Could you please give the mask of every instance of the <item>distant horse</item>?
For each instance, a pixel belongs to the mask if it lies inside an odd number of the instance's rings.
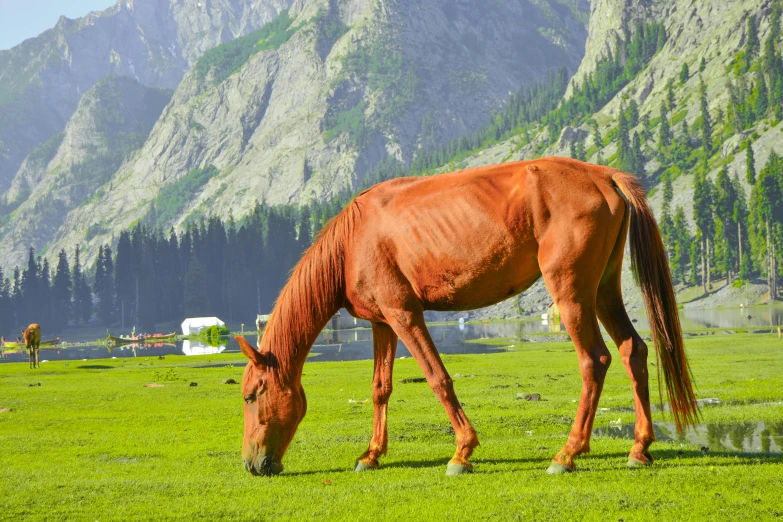
[[[38,324],[30,324],[25,330],[21,330],[28,351],[30,368],[35,368],[39,367],[39,349],[41,338],[41,331]]]
[[[647,305],[653,339],[677,430],[697,422],[699,415],[691,383],[665,249],[642,188],[634,176],[609,168],[563,158],[546,158],[454,172],[438,176],[394,179],[377,185],[362,193],[328,224],[300,260],[278,299],[258,352],[241,337],[236,338],[249,361],[243,376],[245,428],[243,454],[246,469],[254,474],[272,475],[283,471],[282,459],[307,408],[301,377],[305,359],[320,331],[341,307],[372,324],[374,344],[374,427],[368,449],[357,459],[356,471],[377,468],[379,457],[387,453],[387,407],[392,388],[392,373],[398,336],[420,365],[432,390],[443,405],[455,431],[457,449],[447,468],[447,475],[472,471],[469,458],[479,441],[456,396],[452,383],[425,324],[423,310],[459,311],[487,306],[519,294],[542,276],[576,349],[583,385],[579,405],[568,440],[549,465],[549,474],[575,470],[574,457],[590,451],[590,436],[604,380],[612,358],[599,329],[599,319],[616,344],[633,386],[636,418],[635,437],[629,456],[628,466],[649,465],[654,461],[648,449],[654,438],[648,386],[647,346],[636,332],[624,308],[621,287],[621,266],[629,228],[632,266]]]

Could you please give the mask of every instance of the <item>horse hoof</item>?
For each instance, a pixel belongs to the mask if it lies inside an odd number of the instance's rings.
[[[361,472],[370,470],[374,470],[378,469],[378,466],[372,466],[363,462],[357,459],[354,470],[356,472]]]
[[[447,465],[446,476],[454,476],[464,474],[471,473],[473,472],[472,465],[467,466],[455,463],[450,463]]]
[[[627,464],[628,469],[629,468],[641,468],[648,467],[652,465],[652,462],[647,461],[647,462],[642,461],[632,457],[629,457]]]
[[[570,467],[564,465],[558,462],[552,461],[546,471],[547,475],[554,475],[559,474],[570,473],[574,471],[574,469]]]

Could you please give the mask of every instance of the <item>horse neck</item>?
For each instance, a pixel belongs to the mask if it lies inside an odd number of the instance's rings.
[[[271,353],[281,381],[293,386],[300,384],[304,365],[311,348],[321,332],[328,322],[340,309],[340,305],[336,303],[332,306],[314,315],[311,320],[299,323],[291,321],[284,326],[298,332],[298,337],[293,344],[286,346],[282,344],[276,346],[273,338],[265,334],[262,340],[262,352]],[[272,333],[268,327],[267,332]]]
[[[262,340],[260,350],[270,355],[270,365],[275,366],[282,381],[291,384],[298,384],[304,363],[311,348],[322,329],[344,303],[344,258],[345,216],[340,214],[305,253],[294,269],[288,282],[281,292]]]

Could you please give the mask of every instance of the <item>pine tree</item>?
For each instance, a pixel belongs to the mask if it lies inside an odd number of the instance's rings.
[[[132,315],[131,314],[134,295],[134,290],[132,266],[132,252],[129,232],[123,231],[120,235],[117,247],[117,251],[114,266],[115,266],[114,285],[117,298],[117,305],[120,316],[121,326],[122,331],[125,332],[126,325],[130,323]],[[190,243],[188,239],[188,251],[187,256],[190,257],[189,247]]]
[[[747,139],[746,144],[746,179],[749,185],[753,186],[756,182],[756,177],[755,160],[753,147],[751,141]]]
[[[603,148],[602,136],[601,136],[599,128],[596,120],[591,118],[589,123],[592,129],[593,141],[595,146],[600,150]]]
[[[746,51],[749,61],[758,54],[760,43],[758,36],[758,31],[756,25],[754,16],[748,16],[747,21],[747,32]]]
[[[675,103],[674,84],[671,78],[667,81],[666,88],[666,104],[669,114],[673,113],[675,107]]]
[[[720,248],[716,248],[720,267],[727,278],[727,283],[731,283],[732,272],[736,263],[737,240],[736,225],[733,220],[737,201],[737,195],[728,173],[728,167],[724,166],[719,173],[716,179],[715,194],[716,242]]]
[[[680,72],[679,77],[680,84],[683,85],[687,82],[690,76],[689,69],[687,63],[683,63],[683,65]]]
[[[111,256],[111,249],[109,245],[99,246],[99,252],[96,264],[96,270],[94,286],[95,295],[98,299],[97,313],[100,320],[103,325],[109,326],[114,316],[114,283],[113,264]]]
[[[73,292],[73,314],[75,321],[79,324],[86,324],[89,320],[92,314],[92,299],[90,287],[82,270],[80,258],[80,245],[76,246],[74,264],[72,270]]]
[[[633,156],[631,146],[631,138],[629,134],[628,122],[625,115],[624,107],[623,106],[619,112],[618,131],[618,153],[619,169],[626,172],[632,172],[633,165]]]
[[[63,248],[58,255],[58,262],[52,288],[53,298],[54,321],[55,329],[58,332],[67,327],[70,314],[72,295],[72,286],[71,273],[65,250]]]
[[[628,110],[628,116],[630,127],[635,127],[639,122],[639,109],[638,104],[635,99],[631,99],[629,103]]]
[[[701,62],[700,60],[699,72],[702,73],[703,73],[706,68],[706,61],[705,57],[702,57]]]
[[[649,113],[645,113],[642,119],[642,132],[641,136],[642,138],[642,142],[645,146],[652,139],[652,135],[650,131],[650,117]]]
[[[39,322],[38,313],[38,307],[41,306],[40,298],[38,268],[33,247],[30,247],[28,254],[28,261],[27,268],[22,272],[21,289],[22,305],[20,308],[19,313],[22,323],[32,323]]]
[[[42,260],[39,256],[38,260],[39,270],[38,268],[39,277],[39,290],[40,304],[39,308],[40,322],[41,327],[49,329],[52,328],[53,307],[52,300],[51,277],[50,265],[47,258]]]
[[[671,145],[672,136],[667,116],[666,106],[662,103],[660,114],[659,149],[663,150]]]
[[[10,293],[10,281],[5,278],[1,266],[0,268],[0,332],[8,332],[14,329],[15,326],[11,320],[13,312]]]
[[[712,123],[710,118],[708,101],[707,98],[707,89],[702,78],[700,81],[700,95],[701,115],[702,119],[701,123],[702,135],[702,142],[703,148],[706,158],[709,158],[712,154],[713,145],[712,138]]]
[[[753,110],[755,118],[762,119],[768,110],[769,94],[766,81],[765,76],[761,71],[757,75],[757,82],[753,92],[754,100],[754,106]]]
[[[713,235],[714,229],[713,206],[711,184],[705,177],[703,172],[697,171],[694,175],[693,212],[694,221],[701,237],[702,267],[702,281],[703,289],[705,293],[710,289],[710,267],[711,263],[710,254],[710,241]]]
[[[186,317],[197,317],[207,315],[209,298],[207,286],[207,276],[206,269],[202,263],[197,259],[192,259],[184,280],[184,312]]]
[[[685,271],[688,261],[691,242],[687,227],[687,224],[683,208],[678,206],[675,211],[673,223],[674,249],[673,247],[674,254],[672,257],[672,270],[676,280],[684,283],[686,279]]]
[[[641,146],[641,140],[638,133],[634,132],[632,140],[631,151],[631,171],[638,177],[642,179],[646,176],[645,165],[646,162],[644,156]]]

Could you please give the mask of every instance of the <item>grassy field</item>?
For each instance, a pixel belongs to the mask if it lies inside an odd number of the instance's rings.
[[[506,354],[443,356],[465,409],[475,426],[482,444],[474,454],[475,474],[445,478],[445,466],[455,447],[447,416],[425,383],[400,383],[403,379],[422,376],[413,359],[397,360],[389,420],[390,448],[379,472],[352,473],[354,461],[367,447],[372,425],[371,361],[307,364],[303,378],[310,409],[284,459],[286,471],[276,478],[254,478],[241,467],[242,403],[238,385],[221,384],[227,377],[240,381],[244,362],[236,355],[51,362],[32,372],[25,363],[0,364],[0,411],[0,454],[0,520],[148,520],[152,519],[323,520],[765,520],[783,516],[783,455],[740,453],[721,449],[717,439],[737,437],[736,433],[720,432],[706,454],[699,444],[677,439],[653,444],[654,467],[629,471],[625,466],[631,441],[605,436],[593,437],[593,453],[578,460],[578,473],[548,477],[544,471],[569,431],[581,385],[571,344],[501,342],[511,347]],[[708,335],[686,340],[699,397],[719,398],[723,404],[703,409],[704,421],[711,426],[764,422],[770,431],[760,436],[780,448],[783,444],[783,343],[774,335]],[[617,356],[607,379],[595,426],[604,428],[612,421],[633,422],[631,387]],[[518,394],[541,393],[539,403],[516,399]],[[668,423],[671,419],[657,412],[654,420]]]

